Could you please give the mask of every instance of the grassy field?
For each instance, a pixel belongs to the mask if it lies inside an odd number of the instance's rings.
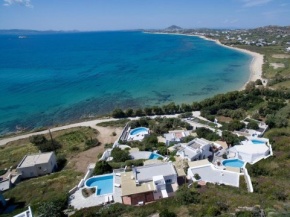
[[[67,165],[63,170],[52,174],[26,180],[22,181],[13,188],[3,194],[5,198],[13,198],[16,203],[20,203],[24,206],[33,205],[31,206],[36,206],[40,203],[53,200],[60,197],[67,195],[68,191],[76,185],[84,174],[79,172],[78,172]],[[62,156],[68,159],[72,158],[76,155],[90,148],[86,143],[86,141],[97,139],[98,133],[95,129],[84,127],[77,127],[52,133],[52,138],[62,146],[55,152],[57,156]],[[29,142],[29,138],[12,142],[0,148],[0,169],[8,168],[11,166],[16,167],[23,157],[27,154],[37,153],[39,152],[38,147]],[[21,207],[14,212],[18,213],[22,211]],[[48,134],[44,136],[49,140],[50,136]]]
[[[25,206],[31,205],[33,209],[41,203],[54,200],[61,197],[65,196],[71,188],[72,188],[78,183],[82,176],[83,175],[72,170],[65,170],[48,175],[36,178],[34,178],[21,182],[15,187],[8,191],[3,194],[5,198],[13,198],[17,203],[21,202]],[[21,211],[16,209],[15,213],[19,213]],[[10,214],[6,216],[12,216]]]

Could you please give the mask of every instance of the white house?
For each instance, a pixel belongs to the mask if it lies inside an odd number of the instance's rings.
[[[199,160],[207,158],[213,154],[211,150],[212,142],[202,138],[197,138],[193,140],[186,144],[180,144],[177,146],[176,146],[178,150],[176,154],[177,155],[178,155],[182,158],[189,160],[187,161],[192,161]]]
[[[51,173],[57,168],[56,157],[54,153],[55,152],[49,152],[47,153],[41,153],[29,155],[27,155],[23,158],[19,164],[16,169],[19,174],[21,174],[22,178],[28,178],[35,177]]]
[[[288,52],[290,52],[290,47],[287,47],[286,50]]]
[[[154,201],[159,199],[168,197],[173,196],[178,187],[177,180],[177,173],[174,166],[170,161],[166,163],[153,164],[137,167],[133,167],[131,172],[126,172],[121,174],[121,189],[122,191],[121,196],[123,204],[133,205],[142,204]]]
[[[187,173],[188,177],[189,177],[194,181],[201,181],[208,182],[216,184],[223,184],[232,186],[237,187],[239,187],[239,182],[240,174],[236,172],[225,170],[219,169],[217,168],[206,159],[204,160],[193,162],[189,162],[189,167]],[[200,178],[201,179],[195,179],[195,173],[196,175],[197,173]]]
[[[185,136],[189,136],[191,131],[177,130],[173,131],[169,131],[169,133],[165,134],[164,135],[166,141],[166,145],[169,145],[171,143],[176,143],[181,142],[182,138],[187,137]]]
[[[252,164],[262,159],[271,154],[271,147],[269,143],[269,140],[265,138],[260,138],[248,137],[248,140],[244,141],[241,142],[241,145],[237,145],[229,149],[228,150],[228,156],[230,156],[234,158],[238,158],[244,161]]]

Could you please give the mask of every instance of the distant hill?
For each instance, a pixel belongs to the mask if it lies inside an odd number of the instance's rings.
[[[182,30],[182,28],[178,26],[174,25],[172,25],[168,27],[164,30],[171,31]]]

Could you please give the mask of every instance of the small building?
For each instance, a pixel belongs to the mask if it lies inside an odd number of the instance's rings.
[[[121,174],[121,196],[123,204],[132,205],[145,204],[145,203],[154,201],[159,199],[168,197],[173,196],[178,187],[177,182],[177,174],[175,169],[172,163],[168,163],[152,164],[139,167],[134,167],[131,172],[126,172]]]
[[[176,155],[179,155],[181,158],[186,159],[189,161],[192,161],[204,159],[209,157],[213,155],[213,153],[211,150],[213,143],[205,139],[201,138],[197,138],[193,140],[186,144],[178,144],[176,147],[178,151],[177,151]]]
[[[19,164],[16,169],[19,174],[21,174],[22,178],[30,178],[39,176],[51,173],[56,170],[57,166],[56,159],[54,152],[49,152],[47,153],[41,153],[29,155],[27,155],[23,158]]]
[[[182,138],[189,136],[191,131],[177,130],[173,131],[169,131],[169,133],[165,134],[164,135],[166,141],[166,145],[170,145],[172,143],[178,143],[182,141]]]

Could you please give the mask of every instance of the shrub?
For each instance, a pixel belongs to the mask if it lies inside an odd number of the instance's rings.
[[[114,132],[113,131],[112,136],[116,136],[117,134],[118,133]]]
[[[195,175],[194,173],[194,178],[197,180],[201,179],[200,175],[196,173]]]
[[[258,123],[254,121],[250,121],[247,125],[248,130],[249,129],[258,130],[259,128],[259,127]]]
[[[128,151],[126,150],[122,150],[121,148],[118,147],[114,148],[111,152],[111,157],[113,157],[113,161],[118,162],[125,162],[125,161],[130,159],[130,156]]]
[[[47,140],[43,135],[37,135],[29,137],[29,141],[35,145],[39,145],[44,143],[48,141]]]
[[[166,209],[162,210],[159,214],[159,217],[176,217],[177,215],[173,212],[168,211],[168,209]]]
[[[113,172],[112,171],[112,167],[107,163],[109,162],[103,161],[98,161],[95,166],[93,174],[95,175],[99,175],[109,173]]]
[[[86,149],[89,149],[93,147],[99,146],[101,144],[98,140],[97,138],[93,139],[91,137],[91,139],[86,141],[85,143],[86,145]]]
[[[177,190],[176,195],[176,199],[179,203],[183,205],[187,205],[193,203],[198,203],[199,201],[199,194],[192,189],[188,189],[187,185],[183,185]]]
[[[221,214],[221,213],[218,207],[214,206],[210,206],[212,207],[209,207],[207,211],[207,215],[212,216],[217,216]]]
[[[64,155],[57,155],[56,159],[58,167],[58,171],[62,170],[65,166],[67,161],[67,160]]]

